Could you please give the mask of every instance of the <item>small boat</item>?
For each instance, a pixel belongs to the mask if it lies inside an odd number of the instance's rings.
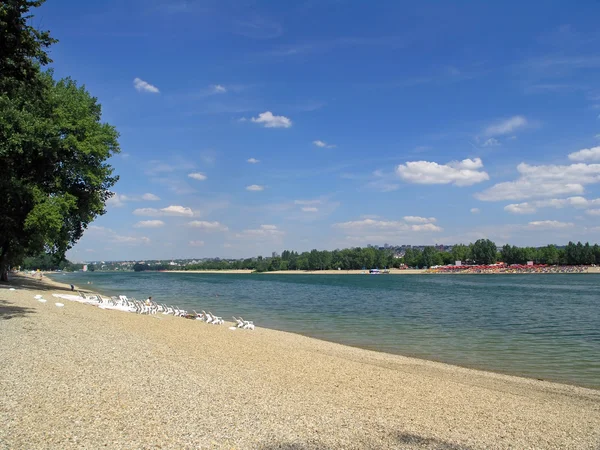
[[[373,275],[377,275],[381,273],[379,269],[370,269],[369,274]]]

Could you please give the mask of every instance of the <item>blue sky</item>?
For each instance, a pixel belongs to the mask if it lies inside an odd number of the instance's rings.
[[[84,84],[103,106],[103,119],[119,129],[122,153],[111,161],[120,177],[106,215],[97,219],[67,256],[75,260],[250,256],[288,249],[328,249],[375,244],[424,244],[468,242],[484,237],[517,245],[565,244],[569,239],[600,241],[600,33],[597,29],[599,2],[467,2],[457,6],[448,2],[258,1],[129,0],[94,2],[50,0],[35,13],[34,24],[50,29],[61,42],[51,49],[56,77],[70,76]]]

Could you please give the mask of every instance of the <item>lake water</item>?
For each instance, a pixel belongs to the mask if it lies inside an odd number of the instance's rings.
[[[229,320],[233,314],[254,321],[257,326],[287,331],[358,347],[440,361],[458,365],[579,385],[600,389],[600,275],[377,275],[256,275],[149,273],[88,273],[53,274],[52,279],[112,295],[122,294],[143,300],[150,295],[157,301],[175,305],[190,310],[209,310]]]

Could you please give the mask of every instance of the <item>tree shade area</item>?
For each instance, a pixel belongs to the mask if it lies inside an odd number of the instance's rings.
[[[29,25],[33,16],[29,14],[31,8],[40,6],[44,1],[10,0],[0,3],[0,193],[2,197],[2,213],[0,217],[0,279],[7,281],[8,267],[20,264],[25,257],[45,252],[61,261],[69,248],[81,238],[89,223],[105,212],[105,201],[112,196],[110,189],[118,179],[106,160],[119,151],[118,134],[113,126],[101,122],[101,105],[84,88],[69,78],[55,81],[51,69],[43,72],[42,68],[51,62],[46,51],[55,41],[47,31],[40,31]]]
[[[600,264],[600,246],[569,242],[567,246],[560,248],[554,245],[539,248],[531,247],[520,247],[505,245],[499,252],[495,243],[486,239],[482,239],[468,245],[460,244],[454,245],[450,251],[441,251],[433,246],[427,246],[422,249],[416,248],[407,248],[402,255],[391,249],[370,247],[325,251],[313,250],[301,253],[285,250],[280,256],[251,258],[236,260],[213,259],[181,266],[172,266],[167,263],[152,264],[148,263],[138,263],[133,266],[134,271],[159,270],[236,270],[247,269],[261,272],[287,270],[356,270],[376,268],[426,268],[445,265],[453,265],[458,260],[464,264],[485,265],[501,262],[508,264],[525,264],[530,261],[536,264],[559,265],[583,265]]]

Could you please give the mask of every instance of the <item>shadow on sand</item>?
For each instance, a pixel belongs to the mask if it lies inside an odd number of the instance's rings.
[[[409,433],[398,432],[393,434],[394,440],[397,443],[391,447],[393,448],[443,450],[469,450],[471,447],[462,446],[438,439]],[[279,443],[269,444],[259,447],[262,450],[273,450],[277,449],[284,450],[323,450],[329,447],[318,443],[287,443],[283,442]],[[371,447],[368,443],[359,446],[363,448],[381,448],[379,444],[374,443]]]
[[[24,275],[11,275],[9,283],[1,282],[0,285],[0,289],[4,288],[27,289],[35,290],[40,291],[70,291],[70,287],[65,287],[49,284],[42,282],[38,279],[34,278]]]
[[[18,306],[13,303],[9,302],[5,300],[0,300],[0,320],[6,320],[16,318],[21,318],[37,311],[31,308]]]

